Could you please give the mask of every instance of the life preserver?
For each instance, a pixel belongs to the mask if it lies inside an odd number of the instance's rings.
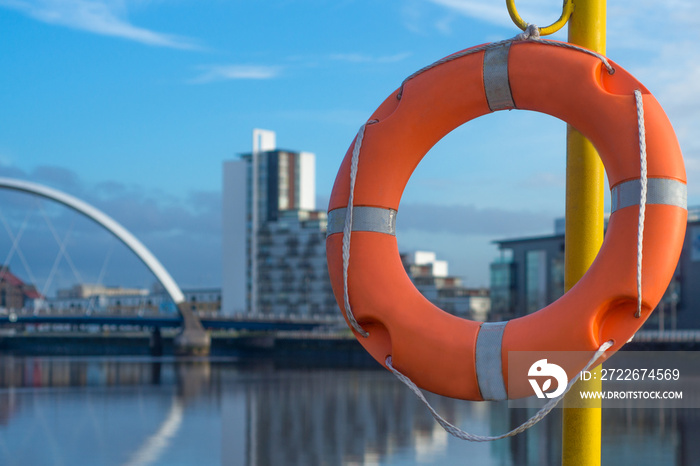
[[[518,398],[533,395],[525,368],[509,373],[509,355],[518,352],[581,352],[581,356],[565,368],[570,378],[580,370],[603,341],[615,341],[605,359],[633,336],[660,300],[674,272],[681,251],[687,219],[685,168],[676,136],[662,108],[646,88],[620,66],[611,62],[615,72],[611,75],[596,57],[580,51],[517,40],[503,50],[483,50],[437,65],[409,79],[380,105],[370,118],[378,122],[366,126],[354,191],[355,212],[348,272],[348,291],[354,317],[370,336],[357,338],[381,365],[390,354],[393,366],[423,388],[445,396],[471,400]],[[559,300],[532,314],[505,322],[484,324],[452,316],[433,305],[417,291],[402,267],[395,235],[379,223],[391,223],[411,173],[431,147],[453,129],[474,118],[502,108],[526,109],[549,114],[571,124],[592,142],[604,163],[612,193],[613,207],[602,248],[585,276]],[[343,311],[342,226],[350,188],[351,145],[339,170],[329,202],[329,229],[326,243],[329,272],[336,299]],[[635,318],[637,302],[636,271],[640,165],[634,89],[642,90],[645,117],[649,186],[644,234],[643,317]],[[502,56],[493,65],[494,54]],[[502,83],[494,88],[493,79]]]

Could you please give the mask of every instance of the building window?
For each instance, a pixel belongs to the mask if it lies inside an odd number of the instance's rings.
[[[549,300],[550,303],[555,301],[565,294],[565,260],[564,253],[560,252],[551,262],[550,271],[551,294]]]
[[[526,288],[526,313],[529,314],[537,311],[547,305],[547,279],[546,252],[543,250],[526,251],[525,264],[526,268],[525,272]]]
[[[506,318],[512,314],[513,310],[513,301],[515,282],[514,263],[504,260],[490,264],[491,310],[495,318],[500,319]]]

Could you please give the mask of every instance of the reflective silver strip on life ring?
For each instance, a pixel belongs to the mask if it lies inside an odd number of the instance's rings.
[[[364,206],[353,206],[353,212],[352,231],[365,231],[382,233],[396,236],[396,219],[397,211],[392,209]],[[331,211],[328,214],[327,236],[337,233],[343,233],[347,208],[339,208]]]
[[[508,72],[508,58],[510,46],[510,42],[501,45],[486,49],[484,53],[483,66],[483,73],[484,87],[488,105],[491,111],[515,108],[510,86]]]
[[[475,362],[478,384],[483,400],[496,401],[508,399],[502,371],[502,343],[503,333],[507,322],[485,322],[480,327],[477,337],[475,355]]]
[[[674,179],[662,178],[649,178],[647,181],[647,191],[646,204],[660,204],[680,207],[687,210],[687,185],[680,181]],[[623,208],[640,204],[641,194],[640,179],[634,179],[619,184],[612,188],[611,193],[611,213]]]

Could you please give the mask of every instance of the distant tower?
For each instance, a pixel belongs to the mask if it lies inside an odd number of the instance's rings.
[[[315,157],[312,153],[277,150],[275,132],[255,129],[253,133],[253,149],[251,153],[240,155],[238,160],[224,162],[223,170],[222,241],[223,250],[222,297],[222,314],[258,314],[259,229],[268,222],[277,222],[281,212],[295,210],[311,211],[315,209]]]

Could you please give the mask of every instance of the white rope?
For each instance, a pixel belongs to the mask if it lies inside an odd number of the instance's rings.
[[[360,151],[366,126],[377,122],[377,120],[371,120],[361,126],[356,137],[351,160],[350,173],[350,183],[346,216],[344,224],[342,247],[343,269],[344,302],[345,312],[348,319],[354,330],[365,338],[370,335],[359,324],[355,318],[351,308],[349,300],[348,281],[348,271],[350,255],[350,247],[353,217],[353,211],[354,191],[358,168]]]
[[[512,38],[496,42],[486,44],[465,50],[443,58],[415,72],[406,78],[402,83],[397,98],[401,99],[405,83],[419,75],[435,67],[462,57],[488,49],[498,47],[507,43],[518,41],[528,41],[537,42],[543,44],[576,50],[593,56],[599,59],[606,68],[609,74],[614,74],[615,70],[604,55],[598,53],[588,49],[564,42],[559,42],[540,38],[539,28],[533,24],[529,24],[526,30]]]
[[[635,90],[634,92],[636,103],[639,140],[640,162],[640,197],[638,227],[637,244],[637,292],[638,296],[637,303],[637,310],[634,317],[638,318],[641,317],[642,307],[642,272],[643,240],[646,202],[647,194],[647,166],[646,143],[643,102],[641,90]]]
[[[391,356],[388,356],[385,361],[387,366],[394,374],[397,378],[411,389],[428,408],[435,419],[443,428],[447,432],[457,438],[473,442],[485,442],[497,440],[513,436],[523,432],[537,423],[547,415],[561,400],[576,382],[580,377],[583,372],[588,370],[604,353],[608,349],[613,345],[612,341],[604,342],[583,369],[573,378],[569,382],[564,392],[561,396],[552,399],[545,404],[539,411],[520,426],[506,433],[495,436],[485,436],[468,433],[458,428],[451,424],[439,415],[426,399],[421,390],[407,377],[392,366]]]

